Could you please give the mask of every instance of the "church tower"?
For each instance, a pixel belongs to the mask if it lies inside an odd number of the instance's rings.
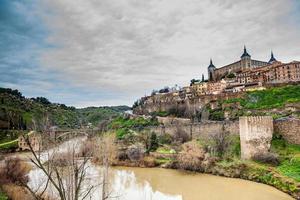
[[[215,81],[216,76],[215,78],[215,72],[216,68],[213,64],[212,59],[210,59],[210,65],[208,67],[208,80],[211,81]]]
[[[271,64],[277,61],[273,54],[273,51],[271,51],[271,57],[268,63]]]
[[[250,54],[248,54],[246,47],[245,45],[244,47],[244,51],[241,57],[241,69],[247,69],[251,67],[251,58]]]

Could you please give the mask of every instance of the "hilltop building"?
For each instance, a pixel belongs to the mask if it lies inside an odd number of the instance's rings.
[[[244,51],[242,55],[241,56],[240,60],[237,61],[219,68],[215,67],[212,61],[212,59],[210,60],[210,64],[208,67],[208,80],[211,81],[218,81],[230,74],[233,73],[238,73],[242,71],[247,69],[251,69],[267,65],[271,63],[276,61],[275,57],[274,59],[273,51],[271,54],[271,58],[269,62],[262,61],[256,60],[251,59],[250,55],[247,51],[246,46],[244,46]]]

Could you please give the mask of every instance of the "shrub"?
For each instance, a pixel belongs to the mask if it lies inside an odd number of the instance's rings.
[[[94,158],[95,161],[100,163],[101,165],[104,161],[108,161],[109,166],[110,165],[115,165],[119,156],[119,151],[118,146],[116,142],[116,138],[114,134],[106,134],[99,137],[98,137],[95,139],[96,143],[94,146],[93,152]]]
[[[195,142],[189,142],[182,145],[182,150],[179,154],[177,159],[178,161],[178,167],[182,169],[196,171],[204,171],[204,167],[202,165],[202,161],[204,160],[205,156],[205,151]]]
[[[270,164],[275,166],[279,165],[279,162],[278,155],[274,153],[270,153],[260,154],[259,153],[255,155],[251,158],[255,161],[263,163]]]
[[[88,157],[93,156],[93,154],[95,147],[95,143],[91,140],[87,140],[85,141],[84,141],[80,148],[80,150],[78,154],[78,156],[83,157]]]
[[[163,134],[158,136],[157,137],[158,142],[160,145],[167,144],[171,144],[172,142],[172,136],[169,134]]]
[[[149,148],[147,150],[148,152],[153,151],[155,151],[158,147],[158,140],[156,134],[153,132],[152,132],[150,137],[150,141]]]
[[[0,190],[0,200],[8,200],[8,198],[5,193]]]
[[[18,158],[9,158],[5,160],[3,165],[0,169],[0,184],[15,184],[21,186],[22,186],[26,185],[29,180],[27,174],[29,170],[29,166],[28,166],[21,162],[22,161]]]
[[[222,131],[216,134],[210,136],[211,141],[212,139],[211,151],[216,155],[220,157],[223,157],[228,150],[231,144],[231,139],[230,141],[229,133],[225,131],[225,129],[223,125]]]
[[[157,164],[155,158],[148,156],[147,156],[143,158],[143,165],[146,167],[155,167]]]
[[[221,110],[214,110],[210,111],[209,119],[212,120],[219,121],[223,121],[225,119],[224,116],[224,112]]]
[[[143,146],[137,145],[133,146],[132,146],[127,149],[126,153],[128,158],[132,161],[137,161],[141,160],[144,156],[144,149],[141,147]]]

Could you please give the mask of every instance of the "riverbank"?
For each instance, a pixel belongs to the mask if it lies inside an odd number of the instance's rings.
[[[278,157],[267,160],[261,161],[241,160],[238,155],[234,155],[234,153],[230,153],[229,156],[220,157],[214,156],[206,152],[200,144],[196,141],[187,142],[181,145],[180,150],[175,151],[169,147],[159,148],[155,151],[138,158],[137,160],[131,159],[116,160],[113,165],[119,166],[134,167],[151,168],[156,167],[190,171],[210,174],[220,176],[234,178],[238,178],[265,184],[275,187],[277,189],[290,195],[296,199],[300,199],[300,167],[299,163],[300,153],[300,147],[297,145],[290,145],[283,140],[274,138],[272,142],[271,150],[274,154],[277,153]]]
[[[247,180],[272,186],[277,189],[290,195],[296,199],[300,199],[300,186],[299,182],[287,177],[283,176],[274,169],[273,167],[260,165],[254,162],[250,162],[237,160],[236,161],[224,162],[225,161],[218,162],[212,167],[203,171],[204,170],[192,170],[186,169],[184,170],[195,172],[215,175],[224,177],[233,178],[237,178]],[[176,163],[176,161],[169,161],[169,163],[162,163],[162,161],[157,161],[151,162],[155,160],[149,157],[141,162],[121,162],[115,166],[129,167],[152,168],[162,168],[171,169],[182,170]]]
[[[241,160],[240,140],[238,135],[228,133],[225,130],[210,136],[204,136],[193,140],[188,133],[179,128],[172,134],[157,134],[146,128],[150,124],[155,124],[155,118],[129,117],[127,118],[118,118],[112,121],[109,127],[111,131],[108,135],[116,135],[116,143],[120,151],[115,165],[135,167],[160,167],[185,170],[211,174],[228,177],[245,179],[269,185],[289,194],[295,198],[300,199],[300,145],[289,144],[280,134],[274,134],[271,144],[271,150],[266,154],[254,156],[252,160]]]

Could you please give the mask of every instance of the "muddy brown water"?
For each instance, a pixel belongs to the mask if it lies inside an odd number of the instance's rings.
[[[292,200],[293,198],[286,194],[270,186],[245,180],[221,177],[206,174],[186,172],[176,170],[157,168],[139,168],[115,167],[110,170],[109,183],[109,188],[112,199],[125,200]],[[87,170],[87,180],[85,186],[94,185],[94,189],[87,199],[101,199],[102,187],[101,185],[103,172],[101,167],[89,163]],[[32,189],[37,190],[48,181],[40,169],[32,169],[29,173],[29,185]],[[64,143],[59,147],[59,151],[64,152],[70,144],[82,144],[82,138],[78,138]],[[56,196],[55,191],[51,186],[47,192],[49,196]],[[43,160],[47,160],[47,156],[43,156]]]
[[[119,197],[118,199],[127,200],[290,200],[294,198],[270,186],[245,180],[221,177],[205,174],[184,172],[176,170],[155,168],[132,168],[118,167],[113,169],[111,177],[111,189],[113,189],[115,195]]]

